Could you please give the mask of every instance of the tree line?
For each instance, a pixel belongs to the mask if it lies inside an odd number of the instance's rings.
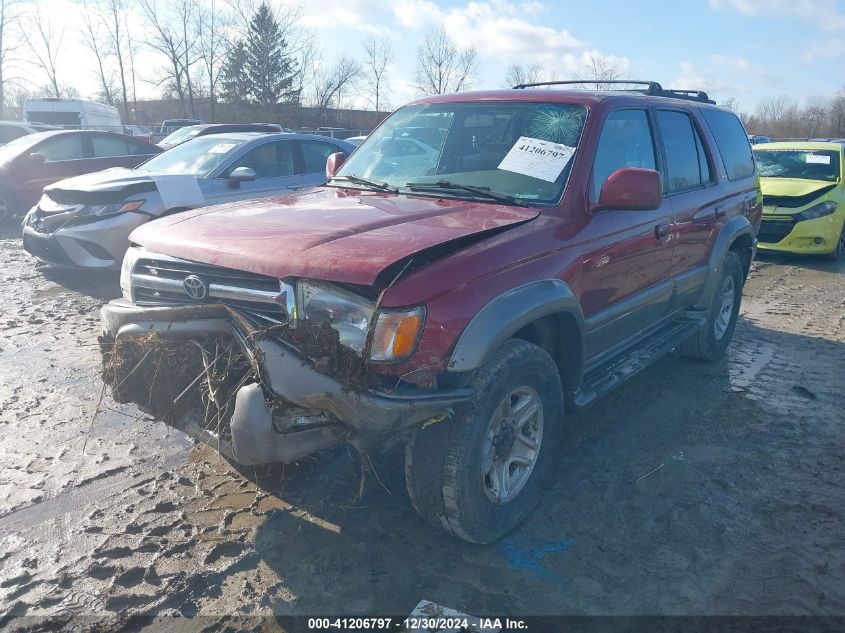
[[[90,70],[97,78],[98,92],[85,97],[120,107],[124,121],[133,122],[132,105],[141,94],[157,93],[160,98],[177,100],[183,117],[195,117],[199,99],[210,104],[212,121],[216,103],[247,104],[259,110],[267,121],[272,121],[278,105],[316,107],[322,120],[329,109],[355,107],[380,111],[391,110],[394,50],[389,38],[368,36],[358,56],[344,54],[333,60],[327,60],[314,33],[303,25],[303,10],[299,5],[275,4],[263,0],[75,0],[83,25],[78,33],[69,32],[62,16],[49,15],[40,4],[19,0],[0,0],[0,117],[20,116],[24,99],[41,97],[78,98],[82,96],[67,77],[80,71],[62,57],[63,47],[74,38],[84,45],[90,61]],[[465,90],[475,83],[478,63],[475,49],[456,46],[441,28],[428,33],[419,49],[415,84],[420,95]]]
[[[262,0],[73,0],[81,18],[80,32],[68,32],[64,16],[48,15],[43,4],[24,0],[0,0],[0,118],[19,117],[26,97],[82,97],[68,77],[81,71],[61,56],[72,37],[83,45],[98,86],[96,94],[84,96],[119,107],[125,121],[134,122],[133,105],[141,94],[157,93],[160,98],[176,100],[183,117],[197,117],[198,100],[210,105],[210,121],[215,121],[215,106],[220,103],[247,107],[273,122],[280,105],[313,107],[321,124],[325,124],[329,110],[358,108],[389,112],[396,104],[392,102],[396,82],[393,45],[388,38],[368,36],[357,54],[345,53],[334,59],[327,59],[314,32],[304,25],[302,6]],[[845,137],[845,86],[831,98],[813,97],[803,105],[786,96],[764,99],[753,112],[741,111],[735,98],[723,99],[722,104],[737,111],[749,132],[777,137]],[[469,90],[478,84],[478,50],[457,45],[442,27],[427,32],[417,50],[416,66],[408,81],[419,96]],[[624,69],[610,59],[592,53],[571,76],[598,88],[610,87],[606,82],[622,78]],[[555,79],[560,77],[539,64],[511,64],[506,70],[502,87]]]

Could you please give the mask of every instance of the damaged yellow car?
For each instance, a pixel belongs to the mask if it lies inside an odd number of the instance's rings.
[[[758,249],[801,254],[821,255],[834,260],[845,258],[845,190],[843,186],[843,144],[831,142],[780,142],[754,146],[754,154],[757,162],[763,196],[763,219],[758,235]]]

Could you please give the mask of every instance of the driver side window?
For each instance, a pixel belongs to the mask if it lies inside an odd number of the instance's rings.
[[[645,110],[630,109],[613,111],[606,117],[598,144],[593,167],[593,187],[591,199],[597,201],[603,184],[615,170],[625,167],[656,169],[654,143],[648,116]]]

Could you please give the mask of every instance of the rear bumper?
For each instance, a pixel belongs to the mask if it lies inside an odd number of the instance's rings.
[[[231,422],[232,458],[243,464],[290,461],[337,443],[340,435],[367,447],[392,443],[413,427],[427,420],[445,415],[471,398],[473,392],[468,389],[438,390],[428,392],[375,390],[361,392],[348,389],[336,379],[319,371],[289,343],[275,338],[254,335],[256,331],[246,319],[235,310],[221,304],[169,307],[140,307],[118,299],[102,307],[101,314],[104,335],[109,339],[145,335],[153,331],[165,337],[183,337],[215,335],[236,337],[245,352],[258,367],[261,383],[247,384],[238,390]],[[279,417],[288,405],[324,416],[337,425],[332,429],[324,428],[306,437],[292,437],[299,433],[281,433],[275,430]],[[200,441],[214,442],[215,438],[199,437]]]

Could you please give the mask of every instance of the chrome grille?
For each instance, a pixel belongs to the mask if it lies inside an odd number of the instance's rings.
[[[273,277],[171,258],[141,258],[136,262],[131,275],[131,284],[135,303],[139,305],[161,305],[211,303],[224,303],[272,321],[279,322],[286,320],[286,312],[279,280]],[[207,295],[198,301],[187,294],[184,283],[185,278],[193,275],[200,278],[207,289]]]

